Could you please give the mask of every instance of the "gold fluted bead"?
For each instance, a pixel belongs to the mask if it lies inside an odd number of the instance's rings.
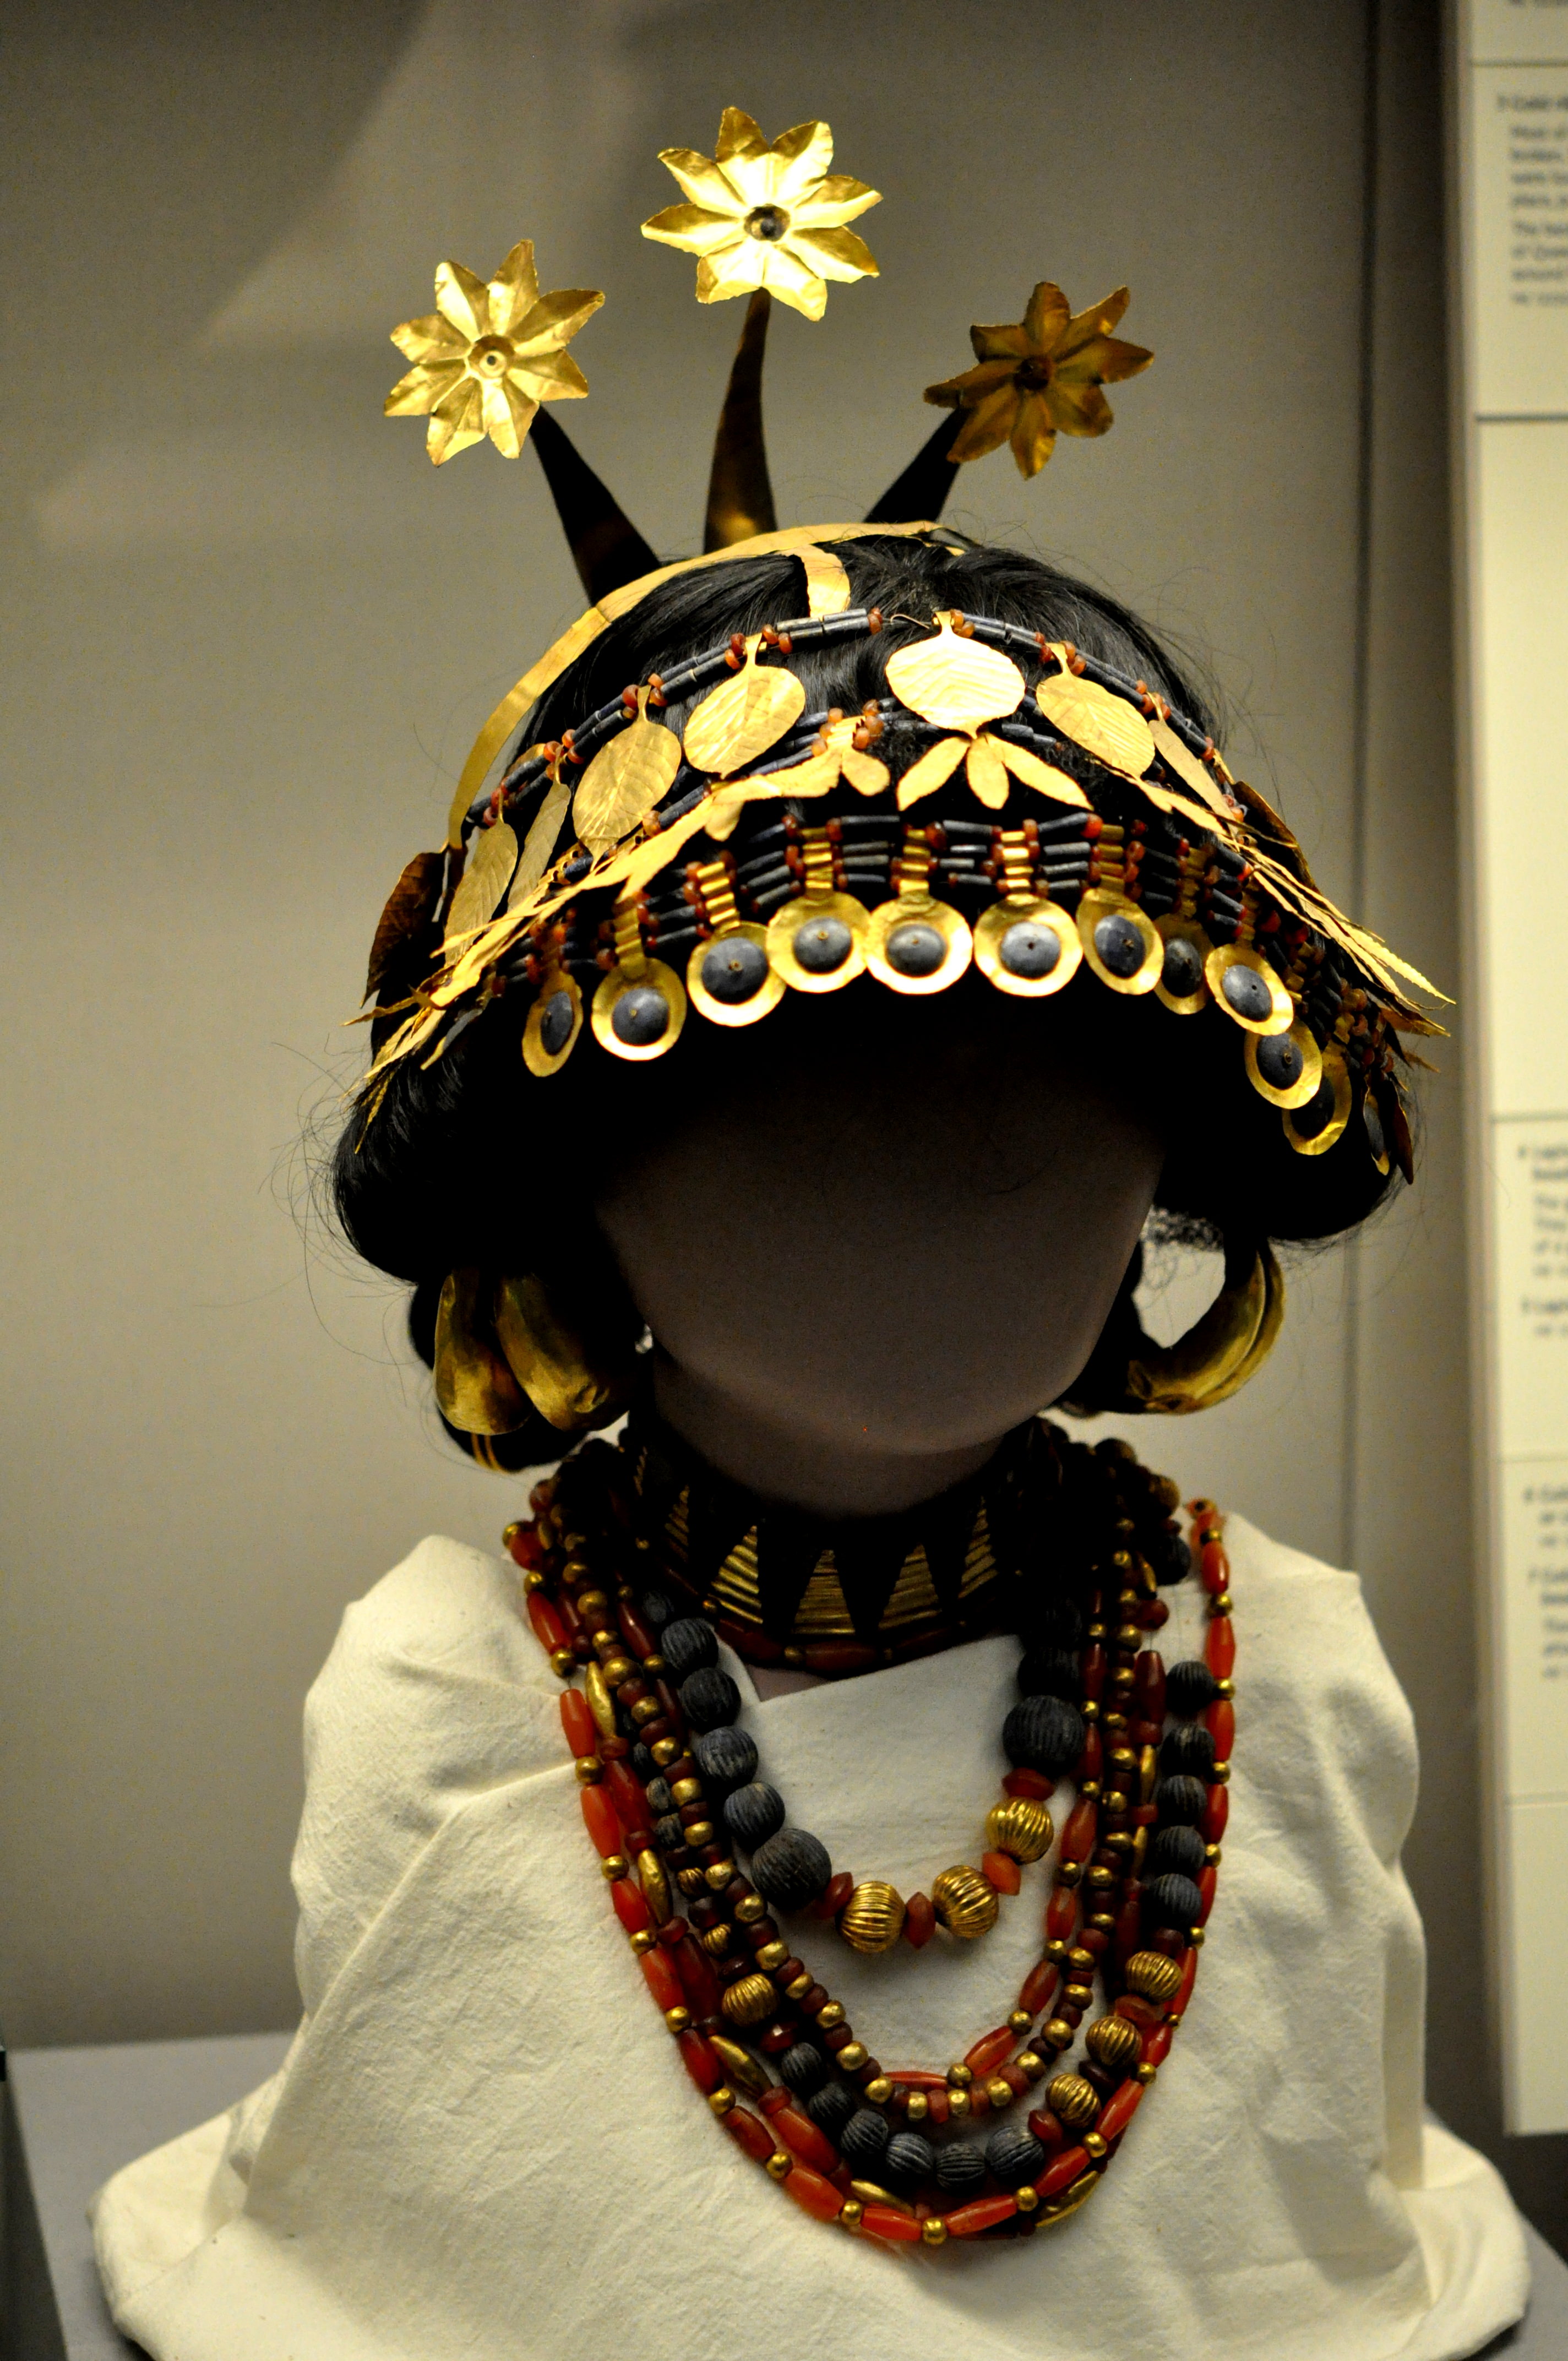
[[[786,2149],[778,2148],[766,2159],[764,2169],[772,2178],[780,2182],[787,2179],[793,2168],[794,2160]]]
[[[931,1883],[930,1896],[937,1916],[951,1934],[961,1939],[973,1939],[987,1933],[995,1924],[999,1911],[999,1894],[983,1873],[967,1864],[957,1864],[942,1872]]]
[[[662,1926],[671,1918],[674,1906],[667,1871],[660,1855],[651,1848],[638,1853],[636,1865],[639,1881],[644,1897],[656,1922]]]
[[[900,1938],[905,1919],[905,1903],[895,1888],[883,1880],[867,1880],[856,1885],[837,1919],[839,1933],[854,1950],[864,1955],[876,1956],[894,1949]]]
[[[702,1929],[697,1938],[702,1948],[713,1958],[721,1959],[729,1956],[733,1941],[733,1928],[728,1921],[721,1921],[715,1925]]]
[[[721,1999],[722,2013],[733,2023],[743,2026],[760,2023],[776,2011],[778,1995],[767,1976],[759,1973],[741,1977],[725,1988]]]
[[[945,2243],[948,2235],[947,2223],[942,2217],[934,2215],[927,2218],[922,2224],[922,2242],[927,2246],[936,2246]]]
[[[989,1847],[1024,1864],[1042,1860],[1054,1841],[1054,1824],[1050,1814],[1042,1801],[1022,1796],[1013,1797],[992,1808],[986,1818],[986,1832]]]
[[[770,2076],[743,2048],[721,2035],[712,2034],[707,2037],[731,2081],[749,2095],[759,2097],[771,2087]]]
[[[695,1866],[679,1871],[676,1875],[676,1883],[682,1894],[690,1899],[707,1891],[706,1874],[702,1868]]]
[[[726,2085],[721,2085],[708,2094],[708,2103],[715,2115],[721,2118],[730,2113],[737,2103],[735,2092]]]
[[[839,2224],[849,2231],[858,2231],[863,2219],[864,2206],[860,2200],[851,2198],[845,2201],[840,2209],[838,2218]]]
[[[1181,1969],[1162,1952],[1140,1949],[1128,1959],[1124,1972],[1124,1982],[1130,1992],[1157,2004],[1161,2004],[1174,1997],[1181,1982]]]
[[[1045,2094],[1047,2106],[1066,2127],[1080,2131],[1092,2124],[1099,2113],[1101,2100],[1091,2083],[1075,2073],[1062,2073],[1054,2077],[1048,2084]]]
[[[1142,2039],[1135,2026],[1126,2018],[1112,2014],[1099,2018],[1089,2026],[1084,2036],[1087,2048],[1099,2063],[1114,2071],[1124,2074],[1132,2070],[1141,2056]]]
[[[607,1739],[614,1737],[617,1733],[615,1709],[601,1667],[596,1662],[586,1666],[584,1675],[584,1692],[593,1721],[601,1737]]]

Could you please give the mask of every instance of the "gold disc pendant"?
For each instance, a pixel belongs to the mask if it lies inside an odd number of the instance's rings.
[[[1210,1002],[1211,994],[1206,979],[1206,966],[1214,948],[1198,921],[1169,915],[1155,922],[1164,948],[1161,973],[1155,986],[1157,998],[1175,1014],[1186,1016],[1199,1013]]]
[[[986,910],[974,929],[974,961],[992,984],[1003,992],[1017,996],[1044,997],[1061,990],[1077,972],[1085,953],[1074,917],[1053,902],[1027,893],[1007,895]]]
[[[1078,907],[1077,925],[1085,958],[1099,979],[1114,992],[1140,996],[1155,989],[1161,978],[1166,949],[1152,921],[1139,906],[1122,895],[1092,888],[1082,895]]]
[[[765,936],[767,955],[773,968],[791,988],[818,994],[839,990],[865,972],[865,943],[871,922],[870,914],[857,899],[842,893],[806,893],[773,914]]]
[[[784,979],[770,963],[767,931],[758,924],[739,921],[695,946],[686,964],[685,988],[693,1004],[708,1020],[729,1027],[745,1027],[757,1022],[776,1006],[785,992]]]
[[[969,925],[956,909],[923,893],[901,894],[871,915],[865,946],[865,963],[879,981],[903,994],[929,994],[947,989],[959,978],[970,963],[973,939]]]
[[[584,1022],[584,1004],[579,985],[566,971],[558,967],[545,974],[528,1016],[521,1050],[529,1071],[542,1078],[557,1072],[574,1050]]]
[[[1243,1029],[1262,1037],[1287,1032],[1294,1020],[1295,1011],[1288,993],[1272,967],[1252,947],[1234,942],[1212,950],[1205,964],[1205,978],[1218,1007]]]
[[[1281,1122],[1290,1147],[1300,1154],[1316,1157],[1326,1153],[1336,1145],[1348,1125],[1353,1105],[1353,1092],[1344,1059],[1337,1048],[1331,1046],[1321,1052],[1321,1071],[1317,1090],[1303,1106],[1282,1112]]]
[[[1266,1036],[1247,1033],[1244,1056],[1250,1082],[1262,1097],[1282,1109],[1292,1111],[1304,1107],[1315,1096],[1323,1076],[1322,1051],[1305,1019],[1299,1019],[1287,1032]]]

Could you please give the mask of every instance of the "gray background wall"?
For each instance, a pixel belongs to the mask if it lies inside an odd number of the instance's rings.
[[[347,1265],[309,1214],[310,1135],[329,1122],[361,1037],[341,1033],[387,884],[433,831],[478,721],[578,604],[535,466],[477,451],[435,475],[415,426],[382,422],[392,322],[425,308],[438,255],[488,270],[520,233],[535,236],[546,283],[603,285],[610,301],[576,346],[594,390],[570,426],[662,552],[693,545],[710,428],[739,315],[694,306],[689,261],[641,244],[635,225],[671,194],[655,149],[709,144],[723,104],[744,103],[772,129],[826,112],[845,168],[886,192],[866,225],[883,281],[836,292],[820,328],[783,317],[769,362],[773,478],[785,520],[859,515],[928,431],[920,386],[962,365],[970,320],[1011,317],[1042,274],[1082,302],[1130,280],[1129,333],[1159,355],[1153,376],[1121,390],[1109,445],[1067,445],[1032,487],[1002,456],[965,472],[950,516],[1060,558],[1130,600],[1210,666],[1229,711],[1232,759],[1281,801],[1326,883],[1440,978],[1457,974],[1444,395],[1439,16],[1418,0],[1114,0],[1092,12],[1058,0],[808,0],[738,37],[732,10],[663,0],[137,5],[60,0],[14,20],[4,105],[6,476],[0,670],[6,708],[5,1312],[4,2014],[12,2040],[41,2044],[283,2026],[294,2013],[287,1861],[299,1803],[299,1705],[345,1605],[431,1528],[492,1545],[515,1492],[454,1461],[434,1433],[392,1294]],[[1453,2123],[1497,2149],[1483,2000],[1459,1103],[1463,1027],[1427,1093],[1427,1168],[1419,1191],[1360,1245],[1297,1274],[1286,1342],[1249,1394],[1204,1420],[1137,1437],[1147,1455],[1302,1547],[1358,1568],[1422,1731],[1425,1792],[1409,1860],[1432,1941],[1431,2091]],[[1527,2142],[1508,2163],[1544,2228],[1564,2237],[1563,2143]]]

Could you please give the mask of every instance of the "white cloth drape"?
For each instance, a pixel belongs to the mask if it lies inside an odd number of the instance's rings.
[[[119,2173],[94,2202],[99,2261],[117,2323],[160,2361],[540,2361],[635,2351],[644,2361],[728,2361],[739,2350],[860,2361],[941,2353],[992,2361],[1459,2361],[1521,2314],[1528,2289],[1522,2235],[1503,2185],[1484,2159],[1421,2120],[1423,1939],[1398,1859],[1416,1795],[1413,1729],[1352,1577],[1284,1549],[1232,1519],[1239,1697],[1232,1813],[1215,1909],[1190,2015],[1101,2191],[1077,2217],[1015,2246],[890,2252],[806,2219],[718,2129],[686,2078],[614,1918],[581,1817],[551,1675],[526,1624],[510,1565],[433,1538],[352,1609],[307,1705],[308,1797],[295,1862],[303,2024],[281,2073],[252,2099]],[[1002,1767],[998,1738],[1017,1648],[998,1638],[877,1675],[761,1703],[733,1661],[767,1775],[843,1867],[914,1890],[975,1850]],[[801,1940],[883,2063],[946,2064],[1004,2015],[1038,1949],[1043,1867],[985,1940],[864,1961],[808,1920]],[[1184,1585],[1163,1641],[1168,1659],[1200,1651],[1198,1603]]]

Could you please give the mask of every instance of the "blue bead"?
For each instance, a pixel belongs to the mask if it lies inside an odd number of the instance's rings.
[[[1141,932],[1132,919],[1120,913],[1113,913],[1100,920],[1093,929],[1094,947],[1102,963],[1113,976],[1124,981],[1136,974],[1145,959],[1145,943]]]
[[[1064,1650],[1030,1650],[1020,1661],[1017,1675],[1019,1691],[1025,1697],[1050,1696],[1074,1704],[1082,1682],[1077,1657]]]
[[[1179,1661],[1168,1668],[1166,1695],[1168,1709],[1179,1719],[1193,1719],[1219,1698],[1218,1680],[1201,1659],[1191,1658]]]
[[[1222,979],[1222,992],[1226,1002],[1235,1014],[1254,1023],[1260,1023],[1271,1014],[1274,997],[1266,980],[1252,967],[1238,963],[1226,967]]]
[[[552,994],[542,1014],[539,1030],[541,1043],[548,1055],[554,1057],[564,1049],[573,1030],[575,1013],[570,994],[563,988]]]
[[[1146,1855],[1146,1873],[1151,1876],[1176,1873],[1195,1880],[1205,1864],[1205,1845],[1196,1828],[1186,1825],[1172,1825],[1157,1831]]]
[[[856,2110],[855,2101],[841,2081],[832,2081],[806,2100],[806,2111],[810,2119],[833,2140],[839,2141]]]
[[[1213,1740],[1208,1730],[1198,1724],[1184,1723],[1168,1735],[1161,1745],[1159,1760],[1161,1774],[1167,1776],[1190,1776],[1207,1783],[1212,1776],[1215,1758]]]
[[[998,953],[1001,965],[1009,973],[1030,981],[1041,978],[1054,972],[1061,957],[1061,940],[1055,929],[1033,920],[1019,920],[1007,928],[1002,937]]]
[[[730,936],[713,943],[705,954],[700,968],[701,983],[713,999],[726,1005],[741,1005],[754,997],[767,978],[770,967],[763,949],[742,936]]]
[[[1183,938],[1178,938],[1167,943],[1161,980],[1165,989],[1174,998],[1187,998],[1196,993],[1203,981],[1203,964],[1196,946]]]
[[[631,1047],[648,1047],[661,1038],[670,1025],[670,1007],[663,994],[653,985],[644,983],[630,986],[616,1001],[610,1016],[610,1027],[617,1038]]]
[[[828,915],[807,920],[795,929],[792,947],[796,962],[805,972],[815,974],[834,972],[844,964],[853,946],[853,935],[841,918]]]
[[[885,954],[888,963],[897,973],[918,978],[933,974],[941,967],[947,955],[947,941],[937,928],[924,922],[909,922],[892,928],[886,940]]]

